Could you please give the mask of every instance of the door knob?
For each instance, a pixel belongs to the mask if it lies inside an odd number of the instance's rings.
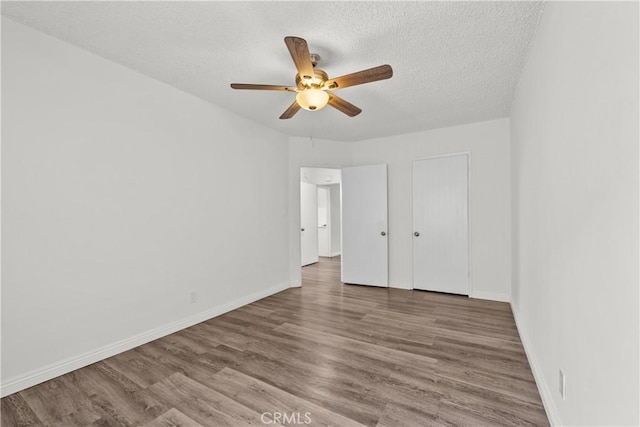
[[[386,232],[383,231],[379,234],[381,234],[381,236],[386,236]]]
[[[301,231],[303,232],[306,230],[303,228],[301,228]]]
[[[420,235],[420,233],[418,232],[414,232],[414,236],[417,237],[421,236]]]

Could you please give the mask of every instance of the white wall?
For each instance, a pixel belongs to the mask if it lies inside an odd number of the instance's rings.
[[[471,199],[470,210],[472,256],[471,260],[472,296],[507,301],[510,296],[510,182],[509,119],[499,119],[490,121],[429,131],[370,140],[354,143],[353,162],[360,165],[383,163],[388,163],[389,227],[389,283],[391,287],[412,288],[412,245],[411,200],[411,160],[443,154],[462,152],[470,152]]]
[[[289,274],[291,286],[301,286],[300,254],[301,245],[300,226],[300,167],[339,168],[351,165],[353,145],[349,143],[326,140],[296,137],[289,137],[289,209],[291,216],[289,223],[289,263],[290,267]]]
[[[289,285],[288,231],[287,138],[175,89],[65,43],[2,18],[2,267],[2,373],[3,393],[46,379],[163,333]],[[198,303],[189,304],[189,291],[198,291]]]
[[[639,379],[638,241],[639,147],[638,122],[638,3],[592,2],[548,2],[519,85],[512,111],[514,294],[514,313],[552,423],[566,425],[639,425]],[[561,399],[558,389],[558,369],[564,369],[567,384],[566,401]]]
[[[319,185],[328,185],[341,182],[341,170],[339,169],[319,168],[315,167],[311,168],[307,167],[303,167],[301,170],[301,180]]]

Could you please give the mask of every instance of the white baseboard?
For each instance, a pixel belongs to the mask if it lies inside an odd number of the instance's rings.
[[[331,255],[331,257],[340,256],[341,254],[341,252],[339,251],[337,252],[333,252]]]
[[[519,322],[517,312],[511,304],[511,309],[520,338],[522,343],[540,395],[550,424],[552,427],[561,426],[563,425],[561,421],[547,383],[542,373],[542,371],[533,353],[530,341],[526,333]]]
[[[3,397],[97,362],[186,328],[246,305],[289,288],[291,283],[285,282],[208,310],[125,339],[79,355],[71,357],[47,366],[10,378],[0,386],[0,395]]]
[[[302,286],[301,279],[297,279],[293,280],[290,280],[290,287],[300,287]]]
[[[479,299],[496,301],[501,302],[506,302],[510,303],[511,299],[509,294],[498,293],[478,291],[473,291],[470,296],[472,298]]]

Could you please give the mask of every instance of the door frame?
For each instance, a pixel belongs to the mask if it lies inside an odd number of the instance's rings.
[[[342,171],[348,165],[341,165],[315,164],[303,163],[293,167],[297,167],[297,176],[298,188],[303,179],[302,170],[303,168],[320,169],[333,169]],[[299,197],[298,199],[298,203],[294,204],[295,208],[295,212],[292,213],[297,217],[298,224],[297,229],[299,235],[301,214],[301,205]],[[297,250],[297,254],[294,254],[298,260],[301,258],[302,251],[301,244],[301,239],[298,239]],[[301,275],[300,278],[300,284],[292,285],[290,287],[298,287],[302,286]],[[342,232],[341,230],[340,248],[342,254]],[[340,183],[340,197],[342,200],[342,183]],[[302,271],[302,265],[299,268],[300,276]],[[342,215],[342,206],[340,206],[341,212]]]
[[[412,290],[415,282],[414,271],[414,250],[413,246],[414,218],[414,202],[413,198],[414,178],[414,163],[418,161],[429,160],[463,155],[467,155],[467,228],[468,258],[469,262],[468,269],[468,284],[469,298],[473,297],[474,290],[473,249],[473,234],[472,195],[472,182],[471,178],[472,172],[472,160],[471,151],[458,152],[434,155],[416,158],[411,160],[411,176],[409,192],[409,198],[411,202],[410,210],[411,224],[411,241],[412,251],[411,250],[412,261],[411,266]]]

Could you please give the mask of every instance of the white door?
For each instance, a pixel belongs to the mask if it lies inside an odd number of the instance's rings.
[[[347,283],[388,287],[387,212],[387,164],[366,166],[350,167],[342,169],[342,282]]]
[[[412,174],[413,234],[413,288],[418,289],[468,295],[469,291],[468,185],[468,155],[461,154],[414,161]]]
[[[317,185],[305,182],[301,182],[300,201],[301,199],[301,267],[318,261],[318,220],[317,197]]]
[[[318,255],[322,257],[331,257],[331,233],[330,210],[330,189],[322,186],[318,186],[317,191],[318,221],[317,225],[318,229]]]

